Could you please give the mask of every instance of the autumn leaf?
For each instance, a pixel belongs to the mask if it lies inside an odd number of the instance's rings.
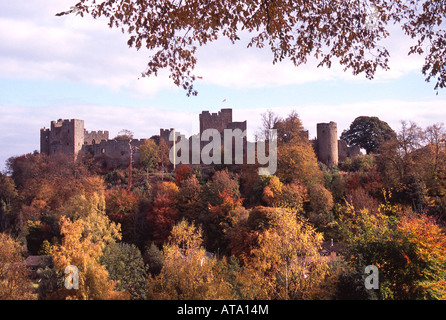
[[[444,68],[445,62],[445,33],[440,26],[443,18],[440,4],[436,1],[426,1],[421,8],[400,0],[389,2],[382,0],[352,2],[338,1],[295,2],[285,1],[202,1],[196,0],[186,1],[111,1],[97,3],[93,0],[80,0],[73,8],[58,15],[74,13],[82,16],[86,13],[97,19],[103,17],[107,19],[110,27],[118,28],[130,36],[126,44],[139,50],[144,47],[150,51],[150,57],[142,76],[155,76],[163,69],[168,69],[174,84],[185,89],[188,95],[197,95],[193,85],[197,77],[193,72],[197,62],[197,48],[223,37],[228,38],[233,44],[241,39],[242,32],[252,36],[246,43],[247,47],[268,48],[273,55],[272,62],[276,63],[288,59],[296,66],[304,64],[313,56],[320,60],[318,65],[330,68],[333,62],[337,62],[346,70],[350,70],[354,75],[363,74],[369,79],[373,78],[378,68],[389,69],[389,52],[379,41],[389,36],[388,24],[398,24],[405,33],[413,38],[418,39],[418,43],[410,48],[409,53],[425,54],[425,62],[422,71],[428,81],[436,77],[435,89],[446,87]],[[368,23],[371,8],[375,8],[373,23]],[[429,50],[425,53],[423,47],[429,43]]]

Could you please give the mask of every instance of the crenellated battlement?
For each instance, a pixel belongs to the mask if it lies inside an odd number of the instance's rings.
[[[64,127],[62,126],[72,125],[78,121],[82,121],[84,120],[70,119],[59,119],[56,121],[51,121],[50,126],[51,124],[51,128]]]
[[[109,133],[109,131],[101,131],[103,130],[95,131],[89,131],[85,130],[85,134],[98,135],[108,135]]]
[[[84,144],[89,145],[98,143],[105,139],[105,141],[109,140],[109,131],[101,131],[103,130],[97,131],[90,131],[84,130]]]
[[[132,139],[129,146],[129,140],[117,140],[109,138],[109,131],[103,130],[87,131],[84,127],[84,121],[77,119],[60,119],[50,122],[50,128],[40,128],[40,152],[50,155],[59,152],[69,155],[76,159],[80,153],[91,154],[94,159],[102,161],[108,166],[128,165],[130,160],[130,153],[133,157],[133,161],[137,162],[139,158],[139,147],[148,139]],[[349,147],[345,142],[337,139],[337,126],[335,122],[317,124],[317,138],[314,142],[315,150],[318,156],[318,160],[330,166],[334,166],[347,157],[352,157],[360,153],[359,147]],[[204,111],[199,114],[200,129],[199,138],[206,129],[215,129],[219,131],[223,140],[225,129],[235,130],[239,129],[244,133],[247,129],[247,121],[232,121],[232,109],[224,108],[217,112]],[[185,136],[173,128],[165,129],[160,127],[160,135],[151,138],[157,143],[163,139],[169,147],[173,147],[173,141],[170,141],[170,135],[174,131],[178,142],[187,140]],[[302,131],[302,135],[308,139],[308,131]],[[200,151],[206,142],[200,139]],[[244,149],[247,143],[246,136],[243,141]],[[188,141],[192,145],[192,136]]]
[[[216,129],[220,132],[224,132],[223,131],[226,127],[227,129],[227,125],[232,122],[232,109],[226,108],[227,109],[222,109],[216,113],[212,113],[212,114],[208,111],[204,111],[199,115],[200,127],[200,136],[204,130],[209,129]]]
[[[76,159],[78,154],[82,147],[83,141],[84,121],[76,119],[59,119],[56,121],[51,121],[50,128],[42,128],[40,131],[40,146],[41,152],[51,155],[57,152],[61,152],[68,155],[72,155]]]

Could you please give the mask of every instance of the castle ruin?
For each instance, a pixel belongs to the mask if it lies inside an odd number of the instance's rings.
[[[130,145],[128,140],[109,140],[109,131],[87,131],[84,127],[84,120],[75,119],[65,120],[60,119],[56,121],[51,121],[50,128],[42,128],[40,131],[40,152],[48,155],[52,155],[59,152],[72,157],[76,161],[80,155],[90,154],[96,159],[102,159],[107,166],[124,166],[129,164],[130,156],[130,147],[134,151],[133,156],[136,162],[139,160],[139,156],[138,147],[144,143],[145,139],[137,139],[131,140]]]
[[[67,120],[60,119],[57,121],[51,121],[50,128],[42,128],[40,134],[40,147],[41,153],[52,155],[58,152],[73,156],[75,161],[84,143],[84,136],[85,132],[84,125],[84,121],[75,119]]]
[[[359,146],[353,146],[349,147],[346,141],[342,140],[338,140],[337,128],[337,124],[334,122],[327,123],[317,123],[317,137],[314,144],[318,160],[323,163],[329,167],[337,166],[339,162],[345,161],[348,158],[352,158],[361,153]]]
[[[90,154],[96,160],[102,160],[107,167],[128,166],[131,154],[135,163],[139,161],[139,148],[147,139],[118,140],[114,139],[110,140],[108,131],[87,131],[84,127],[84,120],[74,119],[64,120],[51,121],[50,128],[41,128],[40,133],[40,150],[42,154],[52,155],[59,152],[73,157],[76,161],[80,155]],[[337,126],[335,122],[317,124],[317,137],[313,144],[319,161],[330,167],[337,165],[348,157],[353,157],[360,154],[360,148],[356,146],[348,147],[346,142],[337,138]],[[233,130],[238,129],[246,133],[247,121],[237,122],[232,121],[232,109],[227,108],[215,113],[204,111],[199,115],[200,129],[200,137],[206,129],[215,129],[220,133],[223,143],[224,130],[229,129]],[[169,129],[160,129],[160,135],[151,137],[158,145],[160,139],[164,140],[170,149],[174,143],[170,139],[171,132],[175,132],[176,141],[185,137],[173,128]],[[243,139],[243,150],[246,151],[247,140],[245,135]],[[308,139],[308,131],[304,131],[305,135]],[[203,140],[200,145],[200,151],[203,147]],[[193,140],[189,137],[189,144]]]
[[[317,152],[319,161],[325,164],[330,167],[338,165],[339,159],[338,146],[337,129],[337,125],[334,121],[329,123],[317,123]]]
[[[221,140],[220,142],[223,146],[224,138],[224,130],[227,129],[231,130],[232,132],[237,129],[244,133],[246,132],[247,128],[247,121],[239,122],[234,122],[232,119],[232,109],[228,108],[223,108],[217,113],[211,113],[208,111],[203,111],[199,116],[200,133],[200,137],[202,137],[204,131],[210,129],[216,129],[220,134]],[[246,136],[243,139],[243,147],[244,153],[246,150],[246,145],[247,141]],[[205,141],[201,141],[201,150],[207,142]],[[232,154],[234,158],[234,150],[232,150]],[[232,138],[233,141],[236,138]]]

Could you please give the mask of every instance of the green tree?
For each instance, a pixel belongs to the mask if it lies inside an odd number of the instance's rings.
[[[139,148],[140,153],[140,157],[139,162],[148,170],[152,170],[156,168],[159,164],[160,162],[159,148],[156,144],[153,139],[147,139]]]
[[[95,235],[91,231],[97,228],[92,228],[86,220],[78,219],[73,222],[65,217],[61,217],[60,221],[61,233],[63,236],[62,243],[54,246],[53,251],[53,261],[55,266],[59,271],[63,272],[67,266],[72,265],[78,267],[79,287],[77,290],[70,290],[64,287],[60,288],[49,297],[53,299],[105,300],[128,299],[128,294],[124,292],[120,292],[116,290],[116,282],[109,279],[109,275],[105,267],[98,262],[103,253],[104,245],[110,241],[107,237]]]
[[[134,244],[120,243],[110,243],[103,249],[103,254],[100,258],[100,263],[105,266],[109,274],[109,279],[117,281],[116,290],[129,292],[131,300],[142,300],[146,299],[148,287],[148,274],[140,251]]]
[[[148,265],[150,274],[154,276],[158,275],[161,271],[163,264],[163,255],[160,249],[152,242],[151,241],[150,246],[146,247],[143,257],[145,264]]]
[[[381,120],[377,117],[361,116],[355,119],[351,124],[348,130],[343,131],[340,138],[345,141],[350,145],[356,145],[366,150],[367,154],[377,151],[380,145],[384,142],[392,139],[396,136],[395,133],[386,122]]]
[[[399,188],[400,185],[405,183],[409,176],[415,176],[424,177],[426,181],[430,180],[428,177],[432,175],[434,171],[430,170],[432,163],[435,163],[435,154],[432,154],[432,145],[424,145],[425,141],[425,133],[423,129],[414,122],[401,121],[401,127],[398,131],[395,138],[384,143],[380,148],[377,160],[379,166],[388,186]]]
[[[362,268],[367,265],[375,265],[379,270],[379,287],[378,296],[382,299],[446,299],[446,275],[445,248],[446,238],[443,230],[431,217],[408,215],[396,207],[386,204],[381,205],[376,213],[366,209],[358,210],[348,203],[341,211],[339,222],[343,227],[347,248],[347,261],[359,272],[363,272]]]

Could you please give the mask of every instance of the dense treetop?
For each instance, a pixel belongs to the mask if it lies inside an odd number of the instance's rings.
[[[385,142],[395,138],[395,133],[386,122],[382,121],[378,117],[360,116],[355,119],[350,126],[349,129],[343,131],[340,138],[346,141],[350,145],[357,145],[364,149],[369,154],[378,150],[380,145]]]
[[[163,149],[152,143],[144,145],[145,158],[133,167],[107,167],[86,157],[75,161],[62,155],[29,154],[10,158],[7,163],[8,172],[0,174],[0,299],[320,299],[446,299],[446,235],[446,131],[442,123],[422,128],[413,122],[405,122],[387,139],[379,139],[373,153],[350,158],[330,168],[318,162],[312,145],[302,132],[304,127],[297,113],[293,112],[283,118],[268,111],[261,133],[272,126],[278,129],[278,167],[275,175],[258,175],[257,165],[178,166],[175,170],[161,161]],[[379,269],[379,290],[369,290],[364,287],[364,267],[372,264]],[[79,272],[79,290],[69,290],[64,287],[65,267],[75,265]],[[44,255],[48,257],[31,278],[25,265],[25,258],[30,255]],[[358,117],[368,123],[376,123],[376,118]]]

